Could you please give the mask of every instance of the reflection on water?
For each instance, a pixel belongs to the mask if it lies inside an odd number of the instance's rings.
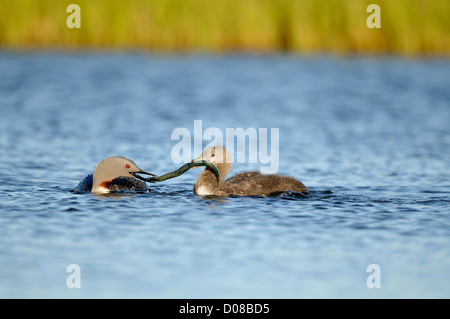
[[[450,289],[446,273],[450,266],[449,245],[449,227],[450,97],[448,77],[450,66],[448,60],[431,59],[298,57],[292,56],[214,56],[200,55],[170,56],[106,53],[23,53],[1,52],[0,57],[1,80],[0,85],[0,145],[2,150],[0,166],[0,297],[13,297],[283,298],[390,297],[450,297]],[[280,128],[279,173],[298,177],[312,192],[305,196],[289,193],[271,197],[200,197],[193,194],[192,187],[201,170],[192,170],[176,179],[150,185],[151,192],[107,195],[77,194],[70,192],[105,156],[120,155],[130,158],[146,171],[161,175],[180,166],[171,161],[172,130],[182,127],[193,130],[195,120],[202,120],[205,128]],[[80,265],[82,282],[81,289],[68,289],[66,267],[70,264]],[[366,283],[370,263],[381,267],[381,288],[368,289]],[[233,163],[230,174],[257,169],[263,164]]]

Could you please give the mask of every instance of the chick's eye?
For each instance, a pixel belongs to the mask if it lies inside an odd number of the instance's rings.
[[[125,166],[127,169],[131,167],[129,166],[131,165],[127,164]]]

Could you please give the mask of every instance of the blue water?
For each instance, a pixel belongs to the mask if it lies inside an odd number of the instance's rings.
[[[450,240],[450,60],[437,58],[417,59],[390,57],[354,57],[262,55],[155,55],[142,53],[90,52],[71,53],[1,51],[0,59],[0,298],[450,298]],[[287,195],[270,198],[253,197],[205,198],[194,195],[191,188],[202,169],[191,170],[178,178],[151,186],[151,193],[102,196],[69,192],[103,159],[112,155],[122,155],[134,160],[140,168],[161,175],[181,166],[171,160],[172,149],[177,142],[170,137],[175,128],[187,128],[194,136],[194,120],[202,120],[203,131],[212,126],[225,132],[227,128],[279,128],[279,173],[291,175],[303,181],[312,191],[306,198]],[[81,288],[68,288],[66,267],[71,264],[79,265]],[[369,264],[378,264],[380,288],[369,288],[366,282],[371,273],[366,270]],[[256,171],[265,163],[234,163],[231,174],[251,169]]]

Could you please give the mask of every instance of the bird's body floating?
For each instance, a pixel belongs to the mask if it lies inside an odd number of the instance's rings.
[[[153,177],[143,179],[150,182],[160,181],[179,176],[192,167],[202,166],[206,166],[204,170],[197,180],[194,186],[194,193],[198,195],[207,196],[207,195],[218,196],[228,196],[232,195],[245,196],[257,195],[268,196],[288,191],[293,191],[299,193],[307,193],[309,189],[300,181],[292,177],[275,174],[262,174],[258,172],[246,172],[238,174],[226,180],[225,179],[231,169],[232,163],[232,156],[223,146],[215,146],[206,149],[200,157],[183,166],[177,170],[166,174],[160,177]]]
[[[92,192],[90,193],[101,194],[115,192],[120,190],[127,191],[143,191],[148,189],[143,177],[142,177],[137,174],[155,175],[142,170],[132,161],[124,157],[118,156],[113,156],[105,159],[98,164],[94,173],[87,176],[83,179],[73,191],[77,193]]]

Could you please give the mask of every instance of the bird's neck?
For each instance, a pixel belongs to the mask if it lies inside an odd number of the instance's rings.
[[[110,192],[110,188],[109,187],[111,183],[114,179],[107,181],[99,181],[98,178],[97,179],[94,173],[92,189],[91,192],[94,193],[108,193]]]
[[[194,188],[194,192],[198,195],[212,195],[214,192],[219,186],[219,182],[215,174],[211,169],[205,168],[205,169],[199,177],[196,182]]]

